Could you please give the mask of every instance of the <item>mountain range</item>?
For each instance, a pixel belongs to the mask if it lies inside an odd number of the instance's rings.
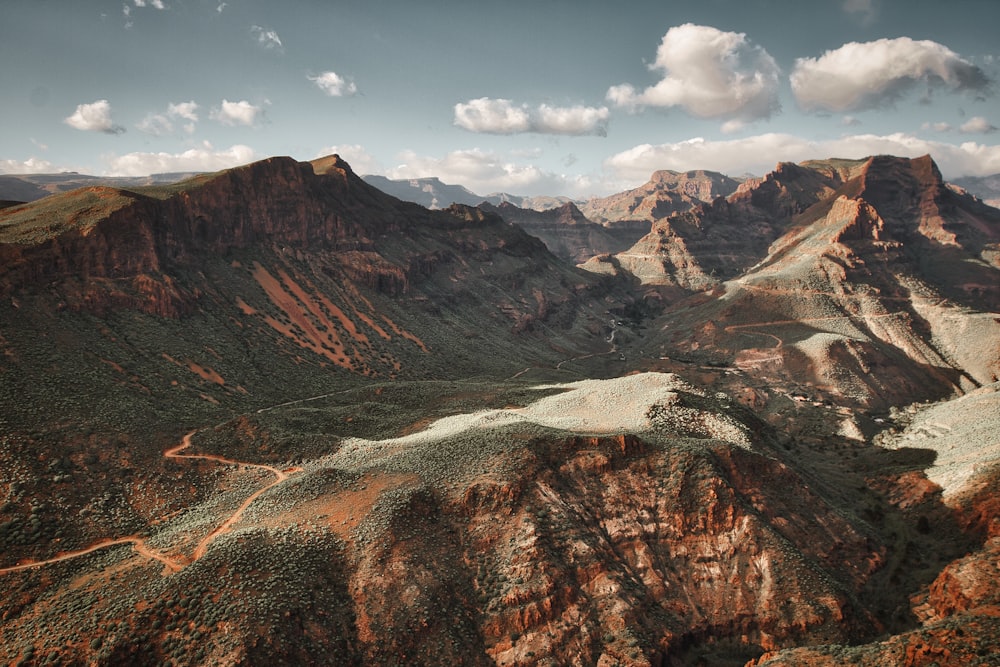
[[[513,198],[442,205],[456,193],[438,182],[409,182],[397,192],[424,192],[426,207],[392,196],[333,155],[306,163],[280,157],[175,182],[91,184],[0,209],[0,579],[0,657],[9,664],[211,664],[990,665],[1000,644],[996,566],[1000,553],[1000,211],[944,179],[930,157],[784,162],[763,177],[736,180],[711,172],[657,172],[637,190],[585,203],[561,201],[541,211]]]

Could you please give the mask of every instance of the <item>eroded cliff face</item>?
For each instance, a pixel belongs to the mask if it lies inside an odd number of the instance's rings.
[[[693,290],[707,289],[723,280],[736,276],[766,257],[769,245],[789,228],[793,217],[832,193],[837,184],[812,170],[783,162],[775,171],[760,179],[750,179],[741,184],[730,195],[657,220],[649,234],[617,257],[623,266],[639,277],[645,284],[674,285]]]
[[[917,410],[904,427],[891,429],[880,436],[881,444],[897,451],[932,452],[935,460],[926,477],[910,473],[899,477],[889,485],[891,502],[923,516],[916,529],[930,535],[942,530],[937,540],[969,539],[968,546],[936,572],[935,576],[911,595],[906,605],[917,626],[876,642],[854,646],[834,645],[770,652],[752,664],[771,667],[798,665],[859,665],[954,666],[995,664],[1000,640],[1000,580],[996,575],[1000,557],[1000,511],[996,490],[1000,477],[1000,434],[996,406],[1000,396],[1000,387],[995,383],[960,398]],[[944,523],[934,520],[923,504],[936,493],[943,497]]]
[[[682,287],[703,292],[678,305],[676,318],[663,337],[668,341],[660,356],[702,355],[751,373],[779,373],[804,391],[840,401],[845,398],[879,408],[914,399],[937,399],[994,381],[1000,371],[995,312],[1000,311],[1000,272],[991,263],[993,250],[1000,241],[1000,218],[996,211],[946,188],[931,158],[908,159],[875,157],[857,164],[784,165],[763,179],[743,184],[727,201],[669,218],[631,249],[614,257],[620,266],[648,284]],[[745,233],[759,241],[738,244]]]
[[[220,254],[257,245],[301,248],[320,247],[334,251],[371,249],[371,237],[388,232],[406,216],[380,200],[375,191],[355,177],[343,161],[333,161],[316,175],[311,165],[286,158],[275,158],[196,179],[179,186],[130,191],[107,188],[89,188],[57,196],[5,213],[0,287],[6,295],[22,288],[66,280],[77,282],[91,293],[68,293],[73,304],[112,307],[123,303],[114,290],[135,288],[130,306],[155,314],[172,315],[189,309],[192,294],[182,295],[175,290],[170,274],[180,265],[195,263],[199,255]],[[177,303],[165,303],[162,298],[176,292]],[[106,281],[122,283],[111,288]]]
[[[271,459],[270,485],[223,530],[216,527],[252,488],[267,483],[261,463],[216,479],[195,513],[158,522],[148,537],[91,561],[56,563],[1,574],[26,591],[45,582],[52,604],[23,595],[0,627],[11,659],[32,645],[38,654],[98,660],[110,654],[145,663],[169,655],[204,665],[228,655],[234,662],[337,661],[342,664],[611,664],[648,665],[750,660],[768,651],[808,644],[851,644],[871,638],[884,628],[870,584],[885,575],[890,553],[880,534],[833,502],[804,476],[780,460],[770,429],[722,395],[712,395],[671,375],[646,374],[613,380],[562,385],[548,398],[486,411],[454,412],[434,422],[409,420],[426,411],[402,391],[388,401],[399,413],[390,424],[364,423],[363,392],[349,401],[279,408],[196,434],[185,464],[204,476],[231,457]],[[56,620],[99,584],[110,567],[121,583],[94,596],[89,619],[71,629]],[[324,425],[327,441],[301,449],[283,430],[288,417]],[[97,644],[78,644],[65,635],[70,631],[90,636],[124,607],[136,610],[136,619],[116,624]],[[451,400],[463,401],[488,386],[455,384]],[[628,410],[600,412],[595,405],[629,405]],[[145,492],[136,486],[133,501],[139,504]],[[290,454],[298,463],[277,463]]]
[[[567,203],[557,208],[541,211],[520,208],[506,202],[498,206],[482,204],[480,208],[495,212],[509,222],[520,226],[530,234],[542,240],[554,255],[574,264],[584,263],[595,255],[617,253],[629,247],[646,232],[642,231],[637,233],[626,226],[601,226],[587,219],[575,204]]]
[[[676,213],[686,211],[703,203],[709,203],[718,198],[728,196],[738,189],[738,181],[716,172],[700,170],[680,173],[668,170],[662,170],[653,173],[648,183],[632,190],[602,198],[593,198],[581,204],[581,210],[590,219],[614,228],[619,223],[640,221],[650,224]]]

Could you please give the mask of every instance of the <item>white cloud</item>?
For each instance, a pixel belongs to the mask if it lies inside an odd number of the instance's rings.
[[[193,133],[198,118],[197,111],[199,105],[193,101],[188,102],[174,103],[168,104],[167,112],[163,114],[150,113],[136,126],[140,131],[157,136],[163,136],[173,134],[175,129],[174,120],[181,119],[191,121],[183,126],[187,133]]]
[[[174,103],[168,104],[168,114],[173,117],[183,118],[194,122],[198,122],[197,110],[200,106],[192,100],[188,102]]]
[[[454,107],[454,124],[473,132],[477,132],[497,134],[512,134],[530,131],[531,123],[527,109],[522,106],[514,106],[510,100],[504,99],[494,99],[483,97],[464,103],[457,103]]]
[[[341,144],[326,147],[317,152],[315,158],[325,157],[336,153],[349,164],[355,173],[361,175],[382,173],[382,168],[378,161],[361,145],[353,145]]]
[[[841,112],[879,108],[891,104],[919,82],[925,82],[928,88],[943,87],[956,91],[986,93],[991,83],[982,70],[941,44],[929,40],[917,41],[905,37],[862,43],[852,42],[825,53],[818,58],[798,58],[790,78],[793,92],[802,110]]]
[[[606,107],[596,108],[579,105],[568,107],[558,107],[542,104],[533,110],[526,105],[515,106],[509,99],[495,99],[483,97],[454,105],[454,124],[464,129],[479,133],[500,134],[535,133],[569,135],[593,135],[606,136],[609,112]]]
[[[595,108],[578,105],[567,107],[553,107],[542,103],[538,108],[535,117],[535,131],[542,133],[568,135],[590,135],[607,136],[607,125],[610,114],[606,107]]]
[[[998,128],[994,126],[985,118],[981,116],[977,116],[971,118],[965,123],[958,128],[962,133],[979,134],[985,134],[995,132]]]
[[[262,107],[256,106],[245,100],[234,102],[223,99],[220,107],[212,109],[209,117],[226,125],[233,126],[239,125],[250,126],[255,124],[263,112]]]
[[[921,129],[925,131],[933,131],[942,133],[951,131],[953,128],[951,124],[946,122],[926,122],[921,125]]]
[[[256,38],[259,45],[269,50],[274,50],[279,52],[283,52],[283,44],[276,31],[254,24],[251,28],[251,32]]]
[[[633,85],[627,83],[611,87],[606,98],[617,106],[633,109],[640,107],[680,107],[690,114],[700,118],[723,118],[750,121],[765,119],[780,110],[778,95],[780,69],[765,49],[750,42],[743,33],[725,32],[709,26],[686,24],[669,29],[663,38],[650,69],[663,72],[663,79],[639,93]]]
[[[162,114],[147,114],[147,116],[135,126],[142,132],[156,136],[164,136],[173,133],[174,129],[173,124],[167,116]]]
[[[735,175],[746,173],[762,174],[772,170],[777,161],[801,162],[805,160],[835,157],[854,159],[883,154],[911,157],[930,154],[947,178],[969,175],[987,175],[1000,172],[1000,146],[967,142],[959,145],[927,140],[901,133],[881,136],[868,134],[852,135],[824,141],[813,141],[787,134],[768,133],[749,137],[723,141],[711,141],[698,138],[676,143],[656,145],[644,144],[614,155],[605,161],[605,166],[612,175],[634,183],[644,182],[654,170],[665,169],[684,171],[694,169],[707,169]]]
[[[201,147],[190,149],[181,153],[151,152],[135,152],[120,156],[113,156],[105,158],[109,166],[104,175],[113,176],[143,176],[155,173],[201,171],[215,171],[233,167],[252,162],[255,158],[255,153],[252,148],[244,145],[236,145],[224,150],[217,151],[206,141]]]
[[[53,173],[59,171],[51,162],[33,157],[24,161],[20,161],[11,159],[0,159],[0,173],[16,174],[39,173]]]
[[[847,127],[851,127],[861,125],[862,123],[859,119],[854,116],[850,115],[845,115],[841,120],[841,125]]]
[[[357,88],[354,82],[339,75],[335,72],[331,71],[327,71],[315,77],[309,75],[308,79],[312,81],[325,93],[329,96],[334,97],[351,96],[357,93]]]
[[[112,109],[108,100],[102,99],[89,104],[79,104],[72,115],[64,119],[65,123],[78,130],[103,132],[109,134],[120,134],[125,132],[125,128],[115,124],[112,119]]]

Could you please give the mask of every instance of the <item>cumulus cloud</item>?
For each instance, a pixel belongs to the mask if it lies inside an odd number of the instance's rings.
[[[112,119],[112,111],[110,103],[105,98],[89,104],[79,104],[74,113],[64,119],[65,123],[78,130],[103,132],[109,134],[120,134],[125,132],[125,128],[114,123]]]
[[[605,160],[605,167],[611,174],[634,183],[644,182],[653,171],[660,169],[683,171],[700,168],[714,170],[735,175],[746,173],[763,174],[773,169],[776,161],[800,162],[805,160],[835,157],[855,159],[881,154],[915,157],[930,153],[946,177],[970,175],[987,175],[1000,172],[1000,146],[968,142],[957,145],[923,139],[902,133],[881,136],[869,134],[852,135],[824,141],[813,141],[792,135],[779,133],[769,133],[722,142],[696,138],[681,142],[657,145],[643,144],[617,154]]]
[[[361,175],[372,174],[380,174],[383,170],[377,159],[372,156],[363,146],[355,144],[339,144],[325,147],[319,150],[314,158],[325,157],[336,153],[349,164],[354,172]]]
[[[42,173],[53,173],[58,171],[51,162],[33,157],[23,161],[9,159],[0,159],[0,173],[15,174]]]
[[[198,120],[197,112],[199,105],[193,101],[172,104],[171,102],[168,106],[168,114],[172,116],[189,120],[196,123]]]
[[[921,125],[921,129],[925,131],[948,132],[952,130],[953,128],[951,124],[946,122],[926,122]]]
[[[998,128],[994,126],[985,118],[981,116],[977,116],[971,118],[959,127],[960,132],[972,134],[985,134],[995,132]]]
[[[266,49],[283,52],[283,44],[276,31],[254,24],[251,28],[251,33],[257,40],[258,44]]]
[[[778,97],[780,68],[764,48],[751,43],[743,33],[725,32],[709,26],[686,24],[669,29],[664,36],[650,70],[662,72],[663,79],[639,93],[631,83],[611,87],[605,97],[616,106],[632,109],[643,107],[680,107],[693,116],[701,118],[723,118],[746,121],[766,119],[781,109]]]
[[[150,113],[136,125],[137,129],[145,133],[157,136],[164,136],[173,133],[174,129],[174,125],[166,115],[162,114],[154,114]]]
[[[510,100],[483,97],[454,105],[454,123],[459,127],[477,133],[502,134],[535,133],[569,135],[591,135],[606,136],[609,111],[606,107],[596,108],[579,105],[567,107],[558,107],[542,104],[533,109],[526,105],[516,105]]]
[[[195,124],[198,120],[197,112],[199,105],[193,101],[168,104],[167,113],[150,113],[136,126],[140,131],[157,136],[164,136],[174,133],[175,129],[174,120],[185,120],[190,121],[182,126],[187,133],[193,133],[195,129]]]
[[[172,172],[215,171],[245,164],[255,159],[255,153],[252,148],[244,145],[234,145],[224,150],[216,150],[206,141],[202,146],[179,153],[153,152],[137,152],[107,158],[108,168],[105,175],[112,176],[143,176],[155,173]]]
[[[135,7],[145,7],[148,5],[160,10],[164,10],[165,6],[162,0],[134,0]]]
[[[248,100],[242,100],[237,102],[233,102],[223,99],[220,107],[212,109],[210,113],[210,118],[218,121],[225,125],[234,126],[238,125],[249,126],[253,126],[262,115],[263,111],[262,107],[253,105]]]
[[[357,88],[354,82],[339,75],[333,71],[326,71],[317,76],[308,76],[309,80],[313,81],[323,92],[329,96],[334,97],[351,96],[357,93]]]
[[[817,58],[798,58],[790,78],[792,90],[802,110],[838,112],[865,110],[891,105],[920,81],[930,89],[942,87],[954,91],[984,94],[989,91],[991,82],[982,70],[941,44],[928,40],[916,41],[907,37],[862,43],[852,42],[830,51]]]

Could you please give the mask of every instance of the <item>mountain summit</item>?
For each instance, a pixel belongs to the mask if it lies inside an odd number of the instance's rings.
[[[572,202],[547,212],[458,205],[435,211],[382,193],[336,155],[308,162],[278,157],[168,185],[83,188],[0,209],[0,574],[0,659],[9,664],[329,664],[610,665],[989,664],[1000,640],[997,603],[1000,359],[1000,212],[944,183],[930,158],[782,163],[765,177],[737,184],[709,172],[657,173],[629,221],[594,223]],[[629,249],[615,234],[647,226]]]

